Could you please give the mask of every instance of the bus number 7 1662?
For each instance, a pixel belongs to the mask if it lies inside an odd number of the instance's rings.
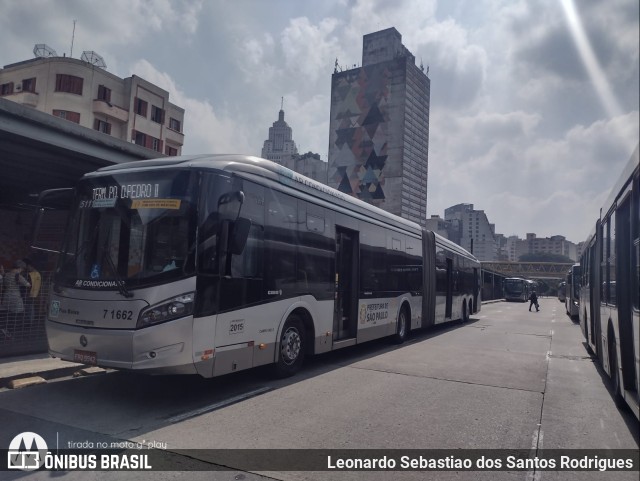
[[[131,320],[132,320],[133,316],[133,311],[127,310],[113,310],[103,309],[103,319]]]

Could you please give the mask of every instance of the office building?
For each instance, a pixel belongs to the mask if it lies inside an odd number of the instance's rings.
[[[332,187],[424,226],[427,219],[427,194],[430,82],[423,68],[415,65],[415,57],[402,43],[402,37],[394,27],[363,36],[362,66],[343,70],[337,64],[332,79],[328,171],[328,184]]]
[[[450,237],[450,239],[472,253],[481,261],[495,261],[498,257],[498,244],[495,237],[495,225],[488,222],[487,216],[483,210],[475,210],[472,204],[459,204],[445,209],[445,220],[450,222],[454,229],[455,235]]]

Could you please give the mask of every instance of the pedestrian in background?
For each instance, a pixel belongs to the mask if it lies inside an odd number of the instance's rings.
[[[530,302],[529,311],[531,311],[531,307],[534,306],[535,306],[537,313],[539,310],[539,306],[536,292],[535,291],[532,291],[529,298]]]
[[[26,319],[31,323],[33,323],[35,319],[37,299],[40,291],[42,282],[40,273],[35,268],[32,262],[29,258],[24,258],[23,261],[26,265],[28,277],[28,281],[30,285],[25,300],[25,311]]]
[[[24,316],[24,304],[22,295],[20,291],[21,287],[31,288],[30,284],[23,275],[26,265],[22,260],[17,260],[10,271],[6,273],[3,279],[3,306],[6,311],[7,320],[4,334],[10,337],[13,330],[14,331],[18,322],[22,321]]]

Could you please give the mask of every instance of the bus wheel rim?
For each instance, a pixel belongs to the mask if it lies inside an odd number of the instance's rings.
[[[289,328],[283,335],[282,339],[281,354],[284,363],[289,365],[295,363],[300,354],[301,346],[301,338],[299,332],[293,328]]]

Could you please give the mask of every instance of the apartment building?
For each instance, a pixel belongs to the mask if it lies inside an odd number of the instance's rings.
[[[55,56],[41,57],[6,65],[0,71],[0,97],[18,103],[117,138],[137,144],[165,155],[180,155],[184,141],[184,109],[170,102],[168,92],[136,75],[123,79],[107,71],[100,57],[93,52],[84,52],[82,59]],[[38,52],[37,45],[33,52]]]

